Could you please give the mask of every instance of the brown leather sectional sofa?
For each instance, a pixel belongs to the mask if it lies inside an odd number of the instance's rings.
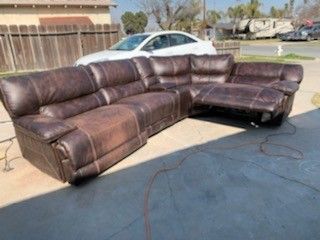
[[[266,63],[235,63],[231,55],[202,56],[187,55],[172,57],[153,57],[149,59],[143,57],[126,60],[95,63],[86,66],[65,68],[22,76],[12,77],[0,80],[1,98],[14,123],[17,137],[23,156],[39,169],[57,179],[74,183],[81,179],[98,175],[145,144],[148,137],[186,117],[215,107],[247,111],[261,114],[262,121],[272,121],[279,125],[291,110],[295,93],[298,89],[303,77],[303,68],[299,65],[289,65]]]

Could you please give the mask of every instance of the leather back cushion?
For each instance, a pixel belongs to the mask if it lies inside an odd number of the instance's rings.
[[[97,63],[90,64],[89,67],[92,71],[93,77],[105,98],[108,104],[110,104],[122,98],[127,97],[145,92],[145,87],[144,83],[140,80],[140,76],[132,60],[120,60],[118,61],[108,61]]]
[[[18,76],[0,80],[0,87],[2,94],[3,101],[11,117],[16,118],[20,116],[34,114],[38,114],[43,107],[54,104],[60,103],[94,93],[97,89],[97,86],[88,73],[84,68],[69,67],[50,71],[35,73],[25,76]]]
[[[144,83],[147,88],[157,83],[158,83],[150,61],[148,58],[144,57],[137,57],[132,59],[136,67],[138,72],[140,75],[141,79]]]
[[[236,63],[233,68],[232,75],[241,76],[256,76],[272,78],[280,79],[282,72],[283,68],[283,64],[267,63],[253,63],[249,62],[251,63]]]
[[[83,96],[60,103],[56,103],[40,107],[40,113],[47,116],[56,118],[60,119],[64,119],[75,116],[77,115],[94,109],[108,104],[101,90],[94,93],[87,95]]]
[[[250,82],[250,80],[256,80],[256,81],[260,80],[266,83],[273,84],[271,83],[277,82],[283,80],[294,81],[300,83],[303,78],[303,69],[301,65],[293,64],[264,63],[259,63],[239,63],[235,64],[232,72],[232,76],[230,81],[235,83],[240,82]]]
[[[233,67],[234,63],[234,59],[233,55],[225,54],[227,55],[204,55],[200,56],[192,55],[191,57],[192,79],[192,83],[200,83],[217,82],[222,83],[226,82],[229,77]]]
[[[252,83],[256,81],[261,82],[261,84],[267,85],[280,81],[281,76],[283,68],[283,64],[265,63],[238,63],[234,65],[234,66],[229,82],[234,83],[243,83],[248,84]]]
[[[157,82],[163,83],[174,82],[177,86],[179,85],[183,85],[191,83],[190,66],[190,59],[189,55],[184,55],[186,56],[163,57],[151,57],[150,59],[151,65],[157,78]]]

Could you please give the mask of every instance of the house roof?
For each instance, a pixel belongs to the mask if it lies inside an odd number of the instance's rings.
[[[108,6],[117,6],[117,4],[112,0],[0,0],[0,6],[15,6],[13,5],[21,6],[44,6],[48,5],[55,6],[65,6],[63,5],[72,6],[99,6],[103,7]]]

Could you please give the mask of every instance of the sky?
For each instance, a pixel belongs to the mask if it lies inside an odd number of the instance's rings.
[[[119,23],[121,22],[120,18],[122,14],[126,11],[130,11],[135,12],[140,11],[140,10],[137,4],[137,0],[113,0],[118,3],[118,7],[112,10],[113,23]],[[238,4],[243,3],[249,2],[249,0],[206,0],[207,2],[207,8],[210,9],[214,9],[224,11],[230,6]],[[263,12],[264,12],[268,13],[271,7],[271,6],[282,7],[285,5],[283,4],[290,2],[287,0],[264,0],[262,1],[263,5],[262,8]],[[302,0],[296,0],[296,6],[302,3],[304,1]]]

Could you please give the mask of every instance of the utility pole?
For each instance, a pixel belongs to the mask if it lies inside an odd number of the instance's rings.
[[[203,23],[206,24],[206,0],[203,0]]]

